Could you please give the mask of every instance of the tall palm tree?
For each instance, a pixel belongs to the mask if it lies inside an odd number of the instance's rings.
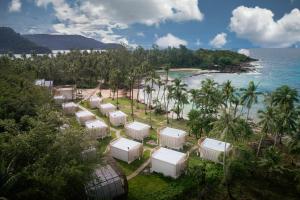
[[[276,130],[275,131],[276,125],[276,115],[275,108],[270,106],[268,106],[265,111],[261,110],[258,111],[260,120],[258,124],[261,126],[261,136],[258,147],[257,152],[257,157],[259,154],[260,150],[263,139],[267,136],[266,135],[270,133],[273,134]]]
[[[147,101],[149,109],[150,122],[151,130],[152,128],[152,118],[151,114],[152,116],[152,111],[150,110],[152,110],[151,106],[152,98],[152,92],[155,90],[149,85],[147,85],[145,89],[147,94],[147,99],[148,99]]]
[[[231,101],[234,97],[235,88],[232,85],[231,81],[227,80],[229,81],[227,81],[223,84],[222,91],[223,96],[224,100],[224,104],[225,108],[228,108],[228,103],[230,108],[231,106],[231,102],[233,101]]]
[[[258,102],[258,96],[262,94],[262,93],[257,91],[258,87],[258,84],[256,84],[252,81],[250,81],[248,85],[248,88],[243,88],[241,89],[242,93],[241,99],[241,103],[246,106],[248,110],[247,113],[247,120],[249,119],[249,115],[251,107]]]
[[[192,99],[190,99],[192,103],[192,109],[194,109],[195,104],[199,96],[199,90],[195,89],[191,89],[189,90],[190,98]]]
[[[284,111],[290,111],[293,109],[296,102],[299,102],[298,94],[296,89],[293,89],[286,85],[283,85],[275,90],[272,94],[271,99],[272,97],[272,104],[280,106]]]
[[[169,80],[169,77],[170,65],[168,64],[164,66],[165,76],[165,80],[163,92],[162,96],[164,101],[164,105],[166,110],[165,111],[167,114],[168,116],[168,111],[166,107],[167,107],[167,101],[166,96],[167,88]]]
[[[173,85],[172,86],[172,96],[175,101],[174,105],[175,109],[174,110],[177,115],[177,119],[180,119],[180,114],[183,108],[183,105],[187,103],[188,101],[186,96],[187,88],[186,90],[187,84],[183,83],[182,82],[180,79],[177,78],[172,81]]]

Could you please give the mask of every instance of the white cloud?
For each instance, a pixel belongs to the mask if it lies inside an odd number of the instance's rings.
[[[22,5],[20,0],[12,0],[9,6],[9,12],[18,12],[22,9],[21,8]]]
[[[177,37],[176,37],[170,33],[166,34],[168,35],[158,38],[157,39],[155,43],[157,45],[162,48],[173,47],[179,47],[179,45],[184,45],[185,47],[188,43],[188,42],[184,40]]]
[[[196,20],[200,21],[203,19],[203,15],[198,7],[198,0],[142,0],[121,0],[78,0],[73,2],[72,5],[65,0],[35,0],[36,4],[41,7],[46,7],[50,4],[52,5],[59,23],[53,25],[54,30],[61,33],[66,33],[79,34],[91,37],[101,37],[99,39],[104,42],[119,42],[127,40],[125,37],[115,33],[117,30],[126,29],[132,24],[138,23],[150,26],[153,25],[158,25],[167,21],[173,21],[178,22],[190,20]]]
[[[250,55],[250,51],[247,49],[240,49],[239,48],[238,53],[241,54],[245,55],[249,57]]]
[[[210,42],[210,45],[214,47],[215,48],[222,48],[227,42],[227,38],[226,40],[227,34],[225,33],[221,33],[217,34]]]
[[[236,33],[238,37],[246,39],[259,46],[264,47],[288,47],[300,41],[300,12],[297,8],[286,14],[281,18],[276,21],[273,19],[274,15],[272,11],[267,9],[259,8],[261,7],[249,8],[244,6],[240,6],[233,10],[232,15],[229,26],[230,30]]]
[[[145,34],[142,32],[137,32],[137,36],[144,37],[145,37]]]

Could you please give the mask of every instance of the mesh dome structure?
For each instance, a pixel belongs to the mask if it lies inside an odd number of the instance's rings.
[[[126,199],[128,191],[128,185],[126,177],[122,174],[121,174],[119,170],[114,167],[114,165],[108,164],[107,165],[97,168],[94,172],[92,176],[92,180],[85,185],[85,188],[87,199],[92,200],[98,200],[119,199]]]

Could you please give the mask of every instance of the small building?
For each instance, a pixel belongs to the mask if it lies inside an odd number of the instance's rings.
[[[122,174],[116,169],[111,165],[107,164],[107,165],[96,168],[93,174],[92,175],[92,180],[88,182],[85,186],[86,199],[89,200],[103,200],[122,199],[126,199],[126,198],[128,191],[128,184],[125,176]]]
[[[65,97],[61,95],[57,95],[53,97],[56,104],[60,104],[64,103],[65,99]]]
[[[56,90],[56,94],[60,95],[65,97],[66,100],[73,100],[73,96],[74,88],[72,87],[60,87],[62,88],[57,88]]]
[[[86,110],[82,111],[79,111],[75,113],[77,121],[82,125],[84,125],[86,121],[94,120],[95,119],[95,115],[92,113],[88,111],[84,111]]]
[[[67,103],[63,103],[62,106],[63,112],[66,114],[75,114],[73,113],[77,112],[78,108],[78,105],[73,102],[69,102]]]
[[[51,80],[48,81],[44,79],[39,79],[35,81],[35,85],[38,86],[49,88],[49,89],[53,87],[53,81]]]
[[[114,126],[119,126],[124,125],[126,124],[127,116],[124,112],[120,111],[114,111],[116,112],[111,112],[109,113],[109,117],[110,123]]]
[[[150,126],[146,124],[139,122],[135,121],[131,123],[125,125],[126,134],[132,138],[143,142],[144,138],[148,137],[150,133]]]
[[[109,132],[108,127],[104,122],[97,119],[95,120],[87,121],[86,120],[85,125],[92,138],[98,139],[100,138],[102,139],[107,136],[108,132]]]
[[[165,148],[161,147],[158,149],[153,151],[151,155],[151,172],[156,172],[164,174],[165,176],[169,176],[176,179],[177,178],[182,174],[186,168],[188,159],[188,154],[183,153],[173,150],[172,150]]]
[[[101,104],[100,107],[100,112],[104,115],[108,116],[110,112],[114,112],[116,110],[116,106],[114,106],[114,105],[110,103],[105,103],[107,104]]]
[[[100,106],[100,104],[102,100],[100,97],[96,96],[92,96],[91,98],[90,96],[89,103],[90,107],[93,108],[99,108]]]
[[[222,154],[226,151],[227,152],[230,150],[231,146],[231,144],[230,143],[226,143],[221,141],[209,138],[203,138],[198,141],[200,157],[207,160],[210,160],[217,163],[223,163],[223,159],[219,157]]]
[[[165,127],[165,128],[158,130],[158,134],[159,142],[160,146],[164,147],[168,147],[174,149],[182,149],[185,142],[186,132],[182,130],[168,127]]]
[[[110,150],[111,156],[115,158],[126,162],[129,164],[139,158],[142,157],[143,151],[143,146],[141,143],[131,140],[124,138],[119,138],[115,140],[113,140],[110,144]]]

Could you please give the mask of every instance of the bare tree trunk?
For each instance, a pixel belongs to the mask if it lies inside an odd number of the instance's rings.
[[[259,155],[260,150],[263,138],[264,138],[264,134],[263,133],[260,139],[258,147],[256,156],[258,157]]]

